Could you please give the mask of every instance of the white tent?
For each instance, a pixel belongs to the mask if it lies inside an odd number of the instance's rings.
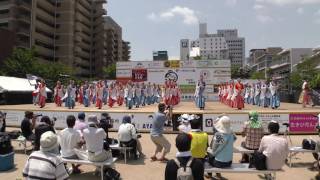
[[[4,76],[0,76],[0,93],[9,92],[33,92],[35,89],[34,82],[29,81],[28,79],[22,78],[10,77]],[[46,88],[47,93],[48,92],[53,92],[48,88]]]

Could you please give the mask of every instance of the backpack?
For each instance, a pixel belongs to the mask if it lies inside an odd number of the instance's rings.
[[[191,167],[190,166],[193,160],[192,156],[187,163],[186,166],[187,167],[180,166],[180,162],[176,159],[175,158],[175,163],[176,163],[178,167],[177,176],[177,180],[194,180]]]
[[[3,155],[8,154],[12,152],[13,152],[13,148],[11,144],[11,139],[9,135],[7,134],[9,133],[0,133],[0,155]]]
[[[314,140],[310,139],[303,139],[302,144],[302,148],[304,149],[311,150],[315,150],[316,146],[316,142]]]
[[[108,168],[104,170],[104,175],[103,180],[120,180],[120,173],[114,169],[110,168]]]

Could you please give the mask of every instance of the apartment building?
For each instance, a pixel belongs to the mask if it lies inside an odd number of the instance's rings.
[[[0,68],[3,63],[4,60],[10,56],[13,50],[15,43],[15,33],[6,29],[4,29],[0,28],[0,42],[6,42],[4,43],[0,43]]]
[[[103,58],[106,53],[105,49],[106,45],[104,40],[106,36],[104,32],[104,17],[106,10],[102,8],[106,0],[74,0],[70,1],[52,0],[0,0],[0,27],[8,29],[16,33],[16,47],[29,48],[34,46],[37,52],[37,57],[42,63],[60,62],[73,68],[77,75],[83,77],[89,77],[100,76],[99,72],[101,72],[103,62]]]
[[[123,47],[122,54],[122,61],[129,61],[131,57],[130,55],[131,51],[131,49],[130,42],[126,41],[122,41],[122,49]]]

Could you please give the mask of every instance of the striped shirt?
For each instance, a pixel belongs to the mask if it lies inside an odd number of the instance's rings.
[[[23,177],[27,180],[60,180],[69,179],[69,176],[66,170],[63,162],[61,158],[54,154],[40,151],[34,151],[29,157],[25,166],[23,170]]]

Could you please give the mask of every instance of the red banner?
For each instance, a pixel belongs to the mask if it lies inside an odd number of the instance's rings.
[[[132,69],[132,81],[134,82],[138,82],[147,81],[147,69]]]

